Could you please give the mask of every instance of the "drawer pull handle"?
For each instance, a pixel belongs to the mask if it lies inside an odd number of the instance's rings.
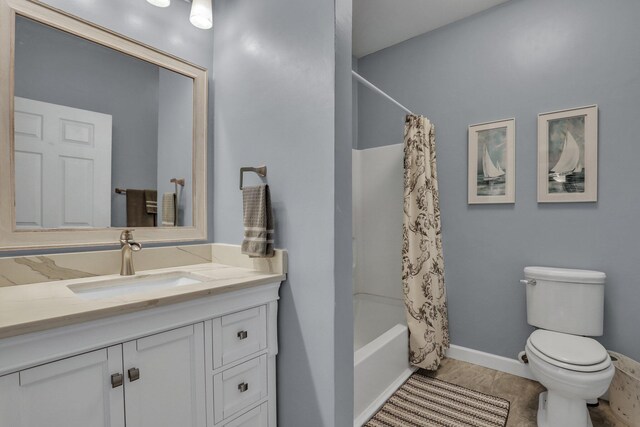
[[[245,330],[243,330],[239,332],[238,331],[237,336],[239,340],[243,340],[247,338],[248,336],[248,332]]]
[[[121,373],[111,374],[111,382],[112,388],[116,388],[123,385],[123,376]]]
[[[244,382],[239,384],[238,385],[238,390],[242,393],[248,390],[249,386],[248,383]]]
[[[134,367],[135,368],[130,368],[128,371],[128,375],[130,382],[132,382],[138,380],[140,377],[140,373],[139,369]]]

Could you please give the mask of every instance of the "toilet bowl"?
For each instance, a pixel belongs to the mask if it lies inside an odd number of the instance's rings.
[[[535,377],[548,391],[540,395],[537,421],[538,427],[583,427],[592,426],[586,405],[588,400],[597,398],[606,392],[613,377],[615,370],[607,352],[598,342],[592,339],[573,335],[543,330],[536,330],[530,335],[525,348],[530,366]]]
[[[527,322],[538,329],[529,336],[525,348],[532,374],[548,390],[540,394],[537,421],[538,427],[592,427],[586,404],[604,394],[609,386],[615,371],[607,351],[601,344],[587,336],[599,336],[603,334],[605,274],[597,271],[544,267],[525,267],[525,279],[520,282],[526,284]]]

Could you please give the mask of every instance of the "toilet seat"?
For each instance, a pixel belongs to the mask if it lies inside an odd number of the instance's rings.
[[[537,356],[546,362],[558,367],[574,371],[583,372],[595,372],[603,370],[607,368],[611,365],[611,361],[605,348],[599,343],[593,339],[579,336],[544,330],[537,330],[532,333],[527,342],[527,347]]]

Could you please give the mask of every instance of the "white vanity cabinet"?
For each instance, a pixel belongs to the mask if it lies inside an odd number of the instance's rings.
[[[103,349],[49,363],[12,374],[0,378],[0,426],[40,427],[44,426],[59,427],[152,427],[165,426],[206,427],[204,343],[203,323],[198,323]]]
[[[275,398],[275,357],[277,353],[277,283],[109,318],[0,340],[0,427],[276,427]]]
[[[59,427],[124,427],[124,395],[122,386],[113,388],[110,381],[111,375],[122,374],[122,348],[118,345],[45,364],[0,377],[0,427],[40,427],[44,426]]]

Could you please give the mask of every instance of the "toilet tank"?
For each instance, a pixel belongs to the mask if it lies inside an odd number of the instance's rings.
[[[543,329],[583,336],[599,336],[603,334],[604,294],[605,274],[597,271],[544,267],[525,267],[524,272],[526,281],[527,321],[531,325]]]

